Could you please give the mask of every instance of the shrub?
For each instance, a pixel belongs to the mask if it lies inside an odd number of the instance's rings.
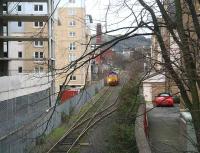
[[[117,112],[117,120],[115,124],[113,126],[111,134],[109,148],[108,147],[109,153],[137,153],[138,151],[136,145],[135,135],[134,131],[135,125],[135,121],[137,110],[138,110],[139,102],[141,99],[138,94],[139,88],[136,84],[136,82],[132,80],[131,79],[123,88],[120,94],[120,106]]]

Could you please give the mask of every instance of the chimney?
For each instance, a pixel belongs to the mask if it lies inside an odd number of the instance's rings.
[[[96,36],[97,34],[96,39],[96,43],[97,45],[102,43],[102,30],[101,23],[97,23],[96,32]]]

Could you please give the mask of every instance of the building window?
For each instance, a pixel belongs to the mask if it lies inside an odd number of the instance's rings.
[[[42,67],[40,67],[40,72],[43,72],[44,70],[44,68]]]
[[[39,52],[39,56],[40,58],[44,58],[44,53],[43,52]]]
[[[76,76],[74,75],[72,76],[70,76],[70,80],[76,80]]]
[[[34,41],[34,47],[43,47],[43,41]]]
[[[39,52],[34,52],[34,58],[39,58]]]
[[[75,32],[69,32],[69,36],[71,37],[75,37]]]
[[[18,54],[18,58],[22,58],[22,51],[19,51]]]
[[[22,5],[18,5],[17,8],[18,13],[20,11],[22,11]]]
[[[34,52],[34,58],[36,59],[40,59],[44,58],[44,53],[42,52]]]
[[[44,25],[44,23],[42,22],[34,22],[34,27],[39,28],[43,27]]]
[[[34,5],[34,11],[43,11],[43,5]]]
[[[77,23],[73,20],[69,22],[69,26],[75,26],[76,24]]]
[[[43,5],[39,5],[39,11],[43,11]]]
[[[72,62],[76,60],[76,58],[75,54],[69,54],[69,62]]]
[[[22,41],[18,41],[18,45],[21,45],[22,43]]]
[[[3,11],[7,11],[7,6],[4,2],[3,5]]]
[[[41,66],[36,66],[34,69],[35,74],[36,73],[40,73],[44,71],[44,68]]]
[[[22,27],[22,22],[20,21],[18,21],[18,27]]]
[[[22,67],[18,67],[18,73],[22,73]]]
[[[69,50],[75,50],[76,49],[76,45],[75,42],[73,42],[69,44]]]
[[[91,45],[91,48],[92,50],[95,49],[95,45]]]
[[[69,0],[69,3],[75,3],[75,0]]]
[[[34,70],[35,73],[39,73],[39,67],[35,67]]]
[[[71,16],[76,15],[76,12],[74,8],[69,8],[68,11],[68,15]]]
[[[34,5],[34,11],[38,11],[39,9],[38,10],[38,5]]]

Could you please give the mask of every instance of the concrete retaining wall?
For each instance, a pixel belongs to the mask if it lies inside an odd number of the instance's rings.
[[[181,141],[182,144],[187,144],[183,146],[185,147],[181,149],[185,150],[183,151],[194,152],[198,152],[197,149],[196,147],[195,149],[195,146],[197,143],[194,127],[192,122],[192,118],[190,113],[188,112],[181,112],[180,115],[180,129],[181,127],[180,131],[183,131],[182,135],[185,136]]]
[[[51,87],[51,80],[52,80],[50,76],[47,75],[49,74],[27,74],[29,75],[24,75],[8,76],[0,77],[0,86],[1,84],[0,93],[0,101],[8,100],[11,99],[27,95],[41,91],[45,90]]]
[[[141,103],[138,110],[137,117],[135,123],[135,134],[137,145],[139,152],[140,153],[151,153],[151,151],[147,137],[148,133],[148,123],[146,116],[146,105],[143,103]]]

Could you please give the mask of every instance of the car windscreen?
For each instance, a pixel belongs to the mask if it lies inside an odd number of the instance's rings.
[[[166,93],[163,93],[158,96],[160,96],[165,97],[170,96],[170,95]]]

